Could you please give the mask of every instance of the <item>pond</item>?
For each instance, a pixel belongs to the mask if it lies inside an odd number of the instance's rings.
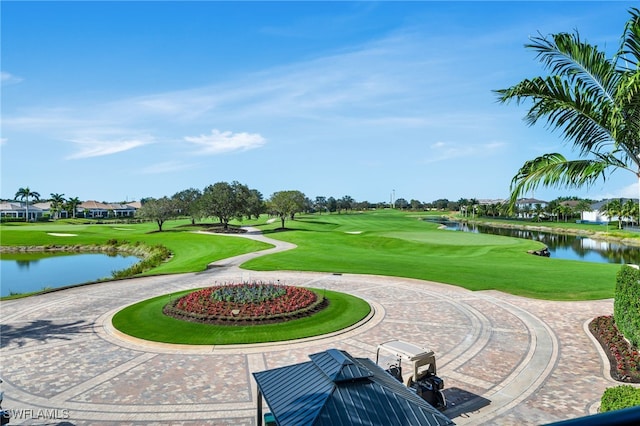
[[[55,288],[95,281],[101,279],[111,277],[113,271],[125,269],[141,260],[135,256],[111,255],[100,253],[81,253],[2,253],[0,261],[0,298],[11,294],[34,292],[49,288]]]
[[[460,222],[436,221],[446,226],[447,230],[481,233],[528,239],[538,241],[546,245],[552,258],[575,260],[600,263],[635,264],[640,264],[640,248],[613,242],[592,239],[584,236],[568,235],[537,231],[506,228],[500,228]]]

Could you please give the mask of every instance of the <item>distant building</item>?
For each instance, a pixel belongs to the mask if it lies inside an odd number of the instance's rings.
[[[78,205],[77,212],[82,214],[87,218],[108,218],[112,217],[114,218],[133,217],[137,209],[129,204],[111,203],[102,203],[92,200],[88,200]]]
[[[27,208],[25,202],[9,201],[0,202],[0,217],[6,218],[10,218],[21,219],[25,220]],[[44,215],[43,210],[35,205],[29,204],[28,209],[29,221],[36,221]]]
[[[523,218],[530,218],[534,217],[536,209],[539,207],[543,209],[549,204],[547,201],[540,200],[533,198],[521,198],[516,201],[515,206],[517,212],[517,216]]]

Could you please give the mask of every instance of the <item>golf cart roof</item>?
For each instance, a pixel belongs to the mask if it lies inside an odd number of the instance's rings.
[[[434,355],[434,352],[427,348],[418,346],[410,343],[398,340],[395,340],[387,342],[378,345],[378,350],[384,350],[393,353],[394,355],[406,360],[413,361],[429,357]]]

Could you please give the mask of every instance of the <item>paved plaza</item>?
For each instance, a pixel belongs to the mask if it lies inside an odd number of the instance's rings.
[[[342,349],[357,357],[374,358],[377,344],[398,338],[435,350],[438,363],[438,375],[444,379],[449,407],[444,413],[459,425],[537,425],[594,413],[605,388],[617,385],[610,377],[602,354],[585,327],[593,317],[612,313],[613,300],[582,302],[557,302],[528,299],[493,291],[473,292],[446,284],[392,277],[322,273],[246,271],[237,266],[257,253],[218,262],[205,272],[131,279],[83,286],[17,300],[0,302],[1,335],[0,368],[5,398],[2,406],[19,414],[10,424],[102,425],[256,425],[256,386],[250,373],[310,360],[307,355],[333,348]],[[342,291],[366,299],[374,309],[373,315],[359,326],[331,336],[274,344],[226,346],[186,346],[151,343],[123,336],[111,326],[111,316],[125,306],[157,295],[215,284],[250,280],[277,281],[287,284]],[[254,234],[248,236],[276,244],[268,253],[292,247]]]

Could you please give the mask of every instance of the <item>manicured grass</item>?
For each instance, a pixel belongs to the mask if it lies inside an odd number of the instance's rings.
[[[260,228],[267,236],[298,244],[297,249],[254,259],[241,266],[254,270],[295,270],[371,274],[414,278],[453,284],[473,290],[497,290],[528,297],[556,300],[586,300],[612,298],[618,265],[544,258],[526,254],[527,250],[543,248],[541,243],[508,237],[439,230],[437,224],[421,220],[427,214],[379,210],[365,213],[302,215],[286,222],[287,231],[277,231],[281,221],[266,224],[266,217],[249,224]],[[1,245],[100,244],[111,238],[165,245],[174,252],[175,258],[145,274],[188,272],[203,270],[209,262],[247,252],[264,249],[268,245],[236,237],[193,234],[185,221],[170,221],[165,226],[167,232],[157,233],[155,224],[114,225],[22,224],[4,224],[0,226]],[[76,233],[78,237],[54,237],[46,233]],[[571,228],[602,227],[598,225],[569,224]]]
[[[34,224],[10,223],[0,225],[0,245],[6,246],[104,245],[109,239],[125,240],[133,243],[137,241],[152,246],[158,244],[166,246],[173,254],[171,260],[141,275],[203,271],[209,263],[241,254],[267,249],[273,246],[264,243],[237,237],[212,234],[198,234],[190,232],[199,228],[187,226],[189,220],[168,221],[163,232],[156,232],[157,226],[151,223],[135,224],[90,224],[38,223]],[[72,236],[57,236],[49,234],[75,234]]]
[[[540,257],[527,254],[527,250],[542,248],[542,243],[507,237],[440,230],[436,224],[420,220],[415,214],[409,215],[391,211],[379,211],[365,214],[342,214],[303,216],[294,221],[286,221],[288,231],[268,233],[270,237],[298,244],[298,249],[251,260],[242,267],[256,270],[300,270],[387,275],[422,279],[452,284],[474,290],[497,290],[528,297],[557,300],[589,300],[613,297],[616,273],[621,266]]]
[[[325,290],[311,289],[322,294],[329,299],[329,307],[310,317],[274,324],[245,326],[200,324],[176,319],[162,314],[162,308],[170,301],[194,290],[191,290],[165,295],[143,301],[123,309],[114,316],[112,322],[115,328],[126,334],[146,340],[178,344],[209,345],[223,345],[271,342],[296,339],[326,334],[346,328],[365,318],[370,312],[370,305],[361,299],[342,293]]]

